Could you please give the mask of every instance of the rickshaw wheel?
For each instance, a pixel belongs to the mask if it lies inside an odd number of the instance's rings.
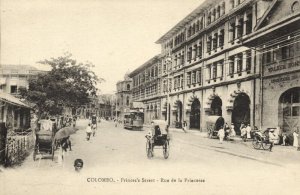
[[[260,149],[261,147],[261,140],[256,136],[255,136],[252,142],[253,147],[256,149]]]
[[[165,141],[165,143],[163,147],[163,154],[165,159],[167,159],[169,156],[169,141]]]
[[[146,153],[148,158],[149,158],[153,157],[152,149],[151,145],[150,140],[147,140],[146,145]]]
[[[266,140],[263,140],[262,142],[262,146],[264,150],[269,150],[271,146],[270,142]]]

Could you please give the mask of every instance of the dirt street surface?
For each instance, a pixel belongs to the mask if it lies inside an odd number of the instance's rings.
[[[153,159],[148,159],[146,155],[146,131],[133,131],[114,126],[113,122],[102,121],[98,127],[96,135],[87,142],[85,130],[88,121],[82,119],[78,124],[79,130],[71,136],[72,150],[63,154],[63,161],[61,151],[56,149],[54,161],[45,156],[34,161],[31,154],[21,166],[9,169],[3,169],[0,173],[0,194],[9,195],[30,194],[57,195],[62,194],[66,195],[85,194],[194,194],[240,194],[287,194],[291,195],[300,193],[300,174],[299,169],[300,153],[291,147],[275,146],[273,152],[254,150],[250,143],[226,142],[219,144],[218,140],[205,138],[193,133],[171,132],[170,155],[168,159],[164,159],[162,149],[155,149]],[[81,173],[75,172],[73,164],[76,158],[82,159],[84,163]]]

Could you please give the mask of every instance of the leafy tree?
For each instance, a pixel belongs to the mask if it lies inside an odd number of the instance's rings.
[[[52,66],[51,71],[44,73],[39,74],[35,77],[29,78],[29,89],[20,89],[21,95],[29,101],[35,104],[39,111],[39,117],[43,114],[51,114],[49,115],[61,114],[63,107],[77,108],[82,105],[88,104],[91,96],[96,96],[97,90],[96,86],[98,82],[102,82],[104,79],[99,79],[95,73],[90,69],[95,66],[90,62],[83,63],[79,63],[73,59],[71,54],[65,54],[64,56],[47,60],[40,61],[39,63]]]

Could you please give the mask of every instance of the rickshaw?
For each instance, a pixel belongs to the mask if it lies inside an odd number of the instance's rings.
[[[225,124],[224,118],[220,116],[208,116],[206,120],[207,120],[206,124],[208,136],[210,138],[216,138],[218,134],[218,130],[223,126],[224,128],[224,122]]]
[[[256,149],[260,149],[262,148],[264,150],[269,150],[271,146],[271,142],[269,140],[269,131],[272,129],[276,129],[274,128],[267,128],[267,129],[263,131],[259,131],[259,130],[254,133],[254,135],[253,139],[252,144],[255,150]]]
[[[33,158],[34,162],[36,159],[36,155],[51,155],[52,160],[52,162],[54,158],[54,154],[56,147],[55,140],[54,138],[56,131],[54,122],[50,120],[40,120],[39,123],[39,129],[36,133],[36,138],[34,147]]]
[[[163,154],[165,159],[167,159],[169,156],[169,149],[170,151],[169,140],[170,140],[168,132],[168,125],[166,121],[162,120],[154,120],[150,123],[152,124],[151,128],[152,128],[148,135],[146,135],[147,140],[146,145],[146,153],[148,158],[152,158],[153,156],[153,151],[155,146],[161,146],[159,147],[163,149]]]

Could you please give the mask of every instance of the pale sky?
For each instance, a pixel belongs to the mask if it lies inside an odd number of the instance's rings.
[[[1,0],[1,64],[25,64],[32,65],[41,69],[46,69],[35,63],[41,60],[61,56],[66,52],[72,53],[74,58],[81,62],[89,61],[96,65],[94,71],[98,76],[103,78],[107,81],[99,85],[99,89],[104,93],[114,93],[116,90],[116,82],[123,79],[124,75],[128,70],[132,71],[154,56],[160,53],[160,45],[154,43],[158,39],[203,2],[203,0]]]

